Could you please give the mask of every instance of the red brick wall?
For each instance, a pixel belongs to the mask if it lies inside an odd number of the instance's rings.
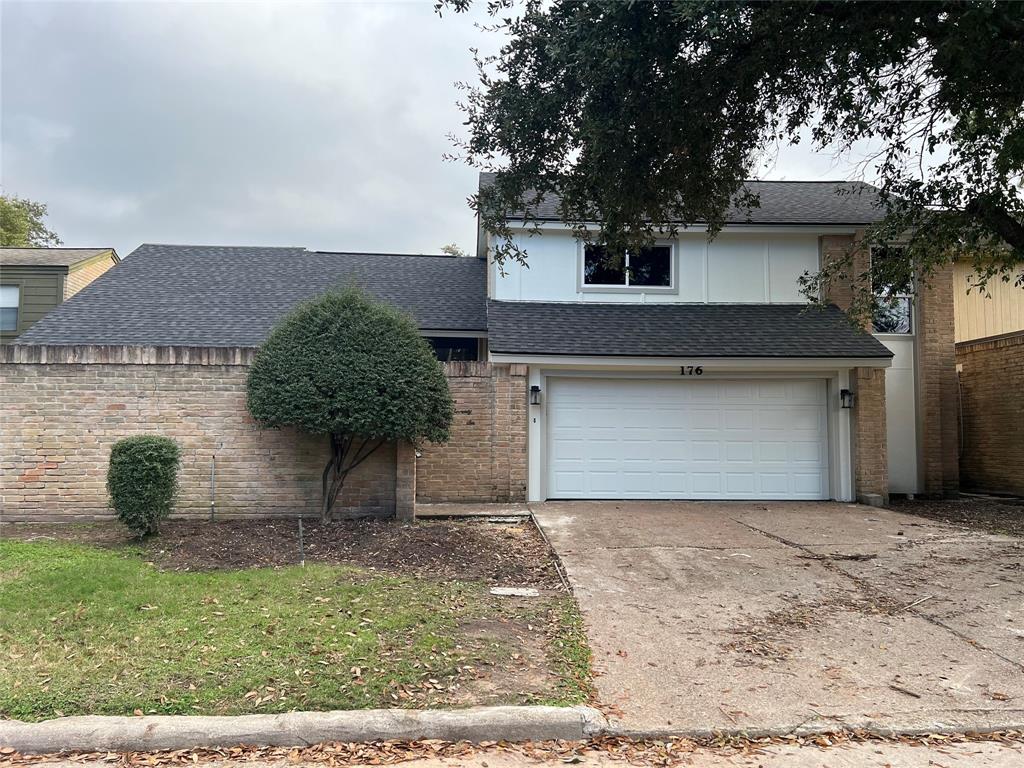
[[[504,365],[479,362],[447,363],[446,370],[456,409],[450,443],[441,446],[425,445],[417,462],[417,502],[422,503],[461,502],[504,502],[526,500],[527,371],[525,365]]]
[[[956,360],[960,368],[961,412],[963,441],[960,463],[961,480],[964,488],[978,491],[1024,495],[1024,361],[1024,331],[1002,337],[961,343],[956,346]]]

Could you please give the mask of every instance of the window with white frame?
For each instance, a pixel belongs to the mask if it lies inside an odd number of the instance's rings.
[[[670,245],[656,245],[635,251],[628,251],[621,255],[610,254],[602,245],[585,244],[582,271],[582,284],[586,287],[605,287],[647,289],[653,288],[672,289],[673,272],[672,265],[672,249]]]
[[[894,246],[872,247],[871,254],[873,288],[877,301],[872,320],[873,331],[877,333],[896,334],[913,334],[913,286],[909,284],[895,285],[886,281],[885,260],[900,254],[900,249]]]
[[[20,301],[20,287],[15,285],[0,286],[0,330],[5,332],[18,330],[19,311]]]

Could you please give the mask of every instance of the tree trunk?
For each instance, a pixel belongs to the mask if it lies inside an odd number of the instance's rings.
[[[331,434],[330,439],[331,454],[324,468],[322,478],[321,522],[329,522],[332,518],[332,510],[343,488],[348,474],[364,461],[386,442],[383,438],[377,439],[335,434]],[[358,440],[359,444],[358,449],[352,450]]]

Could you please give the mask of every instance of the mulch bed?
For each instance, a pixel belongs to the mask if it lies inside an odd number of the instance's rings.
[[[904,499],[893,500],[889,505],[894,511],[921,516],[942,522],[991,533],[1024,537],[1024,499],[974,496],[962,496],[956,499],[942,500],[932,500],[918,499],[911,501]]]
[[[547,546],[529,519],[516,523],[493,523],[481,520],[430,520],[409,524],[377,520],[351,520],[325,523],[304,521],[303,551],[306,562],[358,566],[384,573],[452,580],[475,580],[497,584],[559,589],[562,584]],[[300,563],[298,520],[211,521],[207,522],[169,520],[163,524],[159,535],[142,542],[146,556],[162,569],[175,571],[277,567]],[[140,545],[117,523],[96,523],[87,525],[13,524],[0,525],[0,537],[28,540],[54,539],[110,547]]]

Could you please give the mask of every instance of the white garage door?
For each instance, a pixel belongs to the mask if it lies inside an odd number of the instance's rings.
[[[548,498],[737,499],[821,499],[829,497],[825,380],[606,379],[569,377],[548,379],[547,436]]]

